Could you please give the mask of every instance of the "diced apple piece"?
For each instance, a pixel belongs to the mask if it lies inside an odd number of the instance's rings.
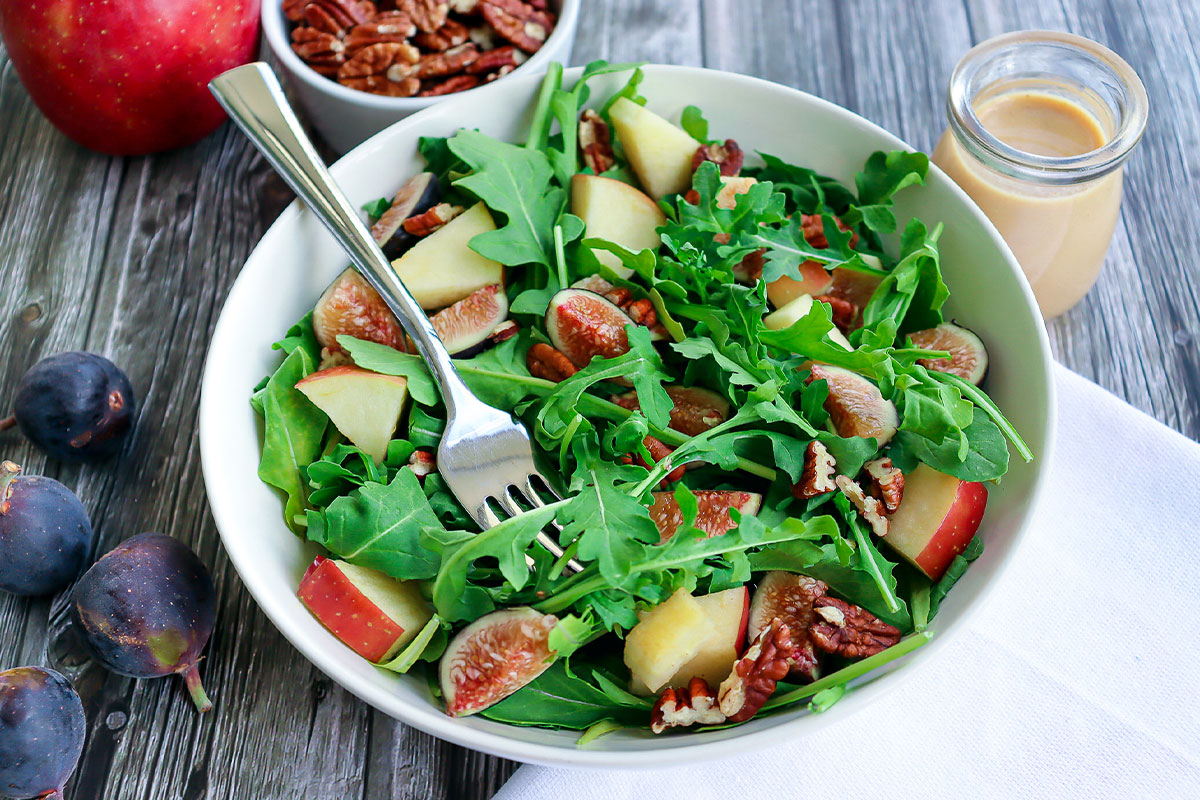
[[[642,186],[651,197],[657,200],[667,195],[686,191],[691,185],[693,156],[701,143],[659,115],[626,98],[619,98],[610,109],[610,118],[630,163]]]
[[[702,605],[684,589],[680,589],[668,599],[649,611],[625,636],[624,661],[629,669],[635,683],[640,681],[652,693],[658,692],[682,666],[696,656],[712,634],[712,619]]]
[[[380,374],[349,365],[343,365],[325,369],[311,374],[296,384],[296,388],[327,415],[339,431],[356,446],[372,457],[376,463],[382,462],[403,410],[408,394],[406,377]]]
[[[750,597],[748,588],[743,586],[695,598],[709,617],[711,634],[698,653],[678,670],[666,684],[673,687],[685,687],[692,677],[702,677],[714,688],[727,678],[744,642],[748,618]]]
[[[656,229],[666,223],[666,218],[655,202],[643,192],[623,182],[609,178],[577,173],[571,180],[571,212],[582,219],[586,226],[585,237],[603,238],[635,252],[648,248],[657,249],[660,243]],[[633,272],[623,265],[616,255],[607,251],[595,250],[597,258],[621,277],[627,277]]]
[[[807,260],[800,264],[799,269],[801,281],[786,276],[778,278],[767,285],[767,297],[776,308],[780,308],[805,294],[816,296],[828,293],[834,285],[834,275],[817,261]]]
[[[442,228],[421,239],[399,258],[392,262],[393,268],[408,290],[422,307],[427,310],[445,307],[487,286],[503,283],[503,266],[482,256],[469,247],[470,241],[479,234],[496,229],[487,207],[482,203],[477,203]]]
[[[717,195],[716,203],[719,208],[732,209],[736,207],[736,196],[745,193],[758,182],[755,178],[742,176],[721,176],[722,186]]]
[[[432,611],[414,582],[394,580],[381,572],[336,560],[318,556],[305,574],[299,587],[298,596],[311,613],[340,640],[361,656],[376,664],[390,660],[420,631],[432,616]]]
[[[913,472],[905,476],[904,492],[900,506],[891,518],[889,534],[881,539],[932,580],[940,579],[954,558],[965,549],[978,530],[987,503],[987,489],[983,483],[964,481],[937,471],[921,463]]]
[[[770,330],[779,330],[789,327],[808,314],[812,307],[813,297],[807,294],[802,294],[782,307],[763,318],[764,325]],[[850,351],[854,349],[850,342],[838,328],[832,327],[828,335],[832,341]]]

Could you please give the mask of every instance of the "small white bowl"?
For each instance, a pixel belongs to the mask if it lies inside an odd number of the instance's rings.
[[[290,34],[292,25],[282,13],[282,0],[263,0],[261,11],[262,26],[267,44],[281,67],[291,92],[323,139],[339,153],[344,153],[388,126],[418,111],[448,99],[465,96],[474,99],[487,96],[498,86],[515,77],[544,73],[551,62],[569,63],[578,26],[581,0],[551,0],[550,5],[560,13],[556,26],[542,47],[505,78],[463,92],[437,97],[392,98],[351,89],[315,72],[291,49]]]
[[[905,190],[897,209],[902,225],[911,215],[946,226],[940,241],[945,276],[953,294],[947,312],[980,334],[991,354],[989,391],[1038,456],[1030,465],[1016,459],[1000,485],[992,487],[983,527],[986,550],[946,599],[930,627],[936,636],[928,646],[862,681],[829,712],[814,715],[801,708],[725,730],[656,737],[647,732],[618,731],[578,749],[574,732],[507,726],[476,716],[455,720],[445,715],[423,679],[379,670],[341,644],[312,617],[294,595],[301,576],[318,549],[298,539],[283,525],[281,497],[255,477],[262,434],[248,399],[255,384],[278,365],[279,354],[269,346],[308,310],[348,260],[317,219],[298,202],[287,209],[261,240],[233,286],[214,333],[203,378],[200,417],[201,455],[211,508],[227,552],[250,592],[280,631],[323,672],[374,707],[406,723],[457,744],[516,760],[563,766],[644,767],[729,756],[821,729],[865,706],[915,672],[955,637],[1009,562],[1029,522],[1051,455],[1054,407],[1049,345],[1036,303],[1021,270],[998,233],[966,195],[938,169],[931,169],[927,186]],[[872,150],[906,148],[901,140],[849,111],[802,92],[754,78],[696,68],[650,66],[640,89],[652,108],[674,119],[688,103],[701,106],[718,136],[736,138],[747,151],[766,151],[849,183]],[[392,194],[422,166],[415,151],[419,136],[449,135],[466,126],[512,142],[524,134],[539,79],[531,76],[502,81],[491,91],[449,100],[388,128],[339,161],[331,171],[355,205]],[[594,80],[592,98],[604,98],[624,82],[624,74]],[[566,80],[573,83],[581,70],[568,70]]]

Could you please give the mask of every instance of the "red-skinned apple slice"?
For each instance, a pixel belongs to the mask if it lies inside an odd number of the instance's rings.
[[[882,540],[932,580],[940,579],[953,559],[963,551],[977,532],[986,507],[987,490],[983,483],[963,481],[922,464],[905,477],[905,488],[900,506],[891,518],[889,532]]]
[[[431,617],[432,611],[414,583],[397,581],[378,571],[323,557],[319,555],[304,574],[297,595],[313,615],[340,640],[361,656],[375,663],[384,662],[391,658],[418,633]]]
[[[311,374],[296,384],[296,388],[326,414],[341,433],[378,463],[382,462],[405,405],[407,397],[407,381],[404,377],[383,375],[352,366],[344,365],[325,369]]]

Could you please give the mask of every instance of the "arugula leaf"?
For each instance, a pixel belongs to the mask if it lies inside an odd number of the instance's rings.
[[[852,225],[862,222],[868,229],[881,233],[891,233],[896,230],[897,222],[892,207],[892,196],[907,186],[923,184],[928,170],[929,160],[925,154],[917,152],[895,151],[886,152],[877,151],[868,158],[863,170],[856,175],[858,202],[842,217],[845,224]]]
[[[882,280],[863,311],[864,325],[873,328],[882,321],[890,319],[904,332],[935,327],[944,320],[940,310],[949,296],[949,291],[942,278],[940,268],[940,257],[937,244],[942,228],[940,224],[930,232],[920,220],[914,219],[908,223],[901,241],[901,260]]]
[[[631,727],[647,727],[648,716],[645,710],[616,704],[602,691],[571,671],[564,660],[559,660],[532,682],[508,697],[480,712],[482,716],[495,721],[518,725],[533,725],[576,730],[583,730],[603,720],[614,720]]]
[[[844,696],[847,690],[847,686],[843,683],[821,690],[813,696],[809,704],[809,708],[812,713],[822,713],[828,710]]]
[[[929,601],[929,618],[931,619],[936,615],[941,603],[952,588],[963,575],[971,563],[982,554],[984,547],[982,536],[976,535],[961,554],[955,557],[941,578],[932,586]]]
[[[997,427],[980,408],[976,407],[972,411],[972,422],[961,431],[969,444],[964,458],[960,458],[960,442],[954,438],[935,443],[920,435],[907,430],[898,431],[888,451],[894,462],[903,472],[910,472],[922,461],[937,470],[966,481],[987,481],[999,479],[1008,470],[1009,454],[1005,439]]]
[[[389,346],[359,339],[346,335],[338,335],[337,340],[339,345],[347,351],[358,367],[379,373],[406,377],[408,392],[415,402],[425,406],[433,406],[440,400],[440,394],[423,360],[419,355],[403,353]]]
[[[761,181],[770,181],[789,198],[789,211],[807,214],[816,213],[824,207],[836,214],[843,213],[855,200],[853,194],[835,179],[821,175],[810,169],[791,164],[773,155],[759,152],[765,167],[744,169],[744,173]]]
[[[611,474],[604,474],[593,469],[586,471],[591,481],[559,514],[560,521],[564,526],[562,541],[576,540],[580,559],[598,562],[600,572],[612,585],[620,584],[628,574],[630,567],[644,556],[648,545],[658,543],[660,536],[659,530],[649,516],[648,508],[623,491],[616,489],[611,481]]]
[[[305,346],[295,346],[272,376],[259,395],[264,418],[263,445],[257,474],[261,480],[285,493],[284,520],[294,532],[301,533],[301,528],[295,520],[304,512],[306,497],[303,469],[318,457],[329,418],[295,387],[296,383],[315,370],[314,360]]]
[[[603,61],[594,61],[586,65],[580,78],[570,90],[565,90],[548,78],[542,88],[552,87],[547,100],[549,112],[559,124],[561,132],[560,142],[544,149],[554,169],[555,178],[559,185],[565,188],[573,175],[579,171],[577,138],[579,117],[588,100],[590,93],[587,81],[598,75],[634,70],[630,80],[623,89],[614,94],[600,111],[601,116],[607,119],[607,108],[620,97],[624,96],[637,101],[637,87],[641,80],[642,73],[636,64],[609,64]],[[615,151],[621,154],[615,133],[610,131]],[[538,113],[535,109],[535,122]]]
[[[400,469],[389,484],[368,483],[333,501],[323,510],[308,510],[307,539],[322,545],[335,556],[356,565],[376,569],[397,579],[428,579],[437,574],[438,560],[435,552],[423,547],[423,532],[431,528],[441,529],[440,522],[426,500],[421,484],[410,469]]]
[[[896,580],[892,572],[895,564],[883,558],[859,521],[857,510],[853,508],[845,494],[838,492],[834,498],[834,502],[854,536],[857,544],[856,556],[859,568],[868,574],[874,582],[885,605],[889,611],[894,613],[899,611],[901,602],[896,594]]]
[[[709,124],[698,107],[689,104],[682,110],[680,125],[685,132],[701,143],[709,143]]]
[[[392,203],[388,198],[380,198],[362,205],[362,209],[367,213],[370,223],[373,224],[391,207]]]

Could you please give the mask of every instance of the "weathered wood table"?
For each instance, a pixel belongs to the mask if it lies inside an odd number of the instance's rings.
[[[59,135],[36,111],[0,49],[0,406],[7,406],[19,376],[42,355],[78,348],[102,352],[126,368],[142,401],[137,432],[125,455],[98,468],[51,463],[12,432],[0,436],[0,453],[77,490],[95,520],[98,553],[138,531],[161,530],[189,542],[212,568],[220,593],[219,622],[202,668],[217,708],[200,718],[173,681],[136,682],[114,676],[81,660],[66,633],[63,599],[32,601],[0,595],[0,667],[51,663],[76,679],[89,716],[89,747],[68,796],[81,800],[248,798],[487,798],[517,765],[445,744],[373,711],[324,677],[295,651],[256,608],[222,551],[205,501],[196,435],[197,401],[206,344],[229,287],[254,244],[291,196],[245,139],[228,125],[195,147],[151,158],[108,158],[85,151]],[[576,64],[600,57],[699,65],[748,73],[804,89],[859,112],[927,151],[944,127],[943,92],[956,59],[973,43],[1003,31],[1039,27],[1069,30],[1107,43],[1131,62],[1148,86],[1152,108],[1149,130],[1127,169],[1124,207],[1105,274],[1083,304],[1049,326],[1058,359],[1191,437],[1200,436],[1200,139],[1200,7],[1190,0],[1070,0],[1013,4],[993,0],[810,0],[587,0],[575,53]]]

